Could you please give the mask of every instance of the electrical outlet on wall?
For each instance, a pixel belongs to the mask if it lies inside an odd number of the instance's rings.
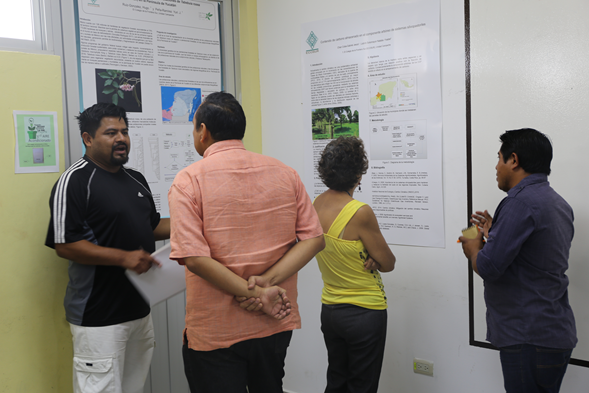
[[[413,362],[413,365],[414,373],[419,373],[421,374],[433,376],[433,362],[431,362],[421,359],[415,358]]]

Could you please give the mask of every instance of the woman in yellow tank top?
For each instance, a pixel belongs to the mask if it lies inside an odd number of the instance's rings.
[[[322,298],[321,327],[328,352],[328,364],[326,393],[343,392],[377,392],[384,352],[387,325],[386,296],[379,272],[388,272],[394,269],[395,257],[381,234],[375,214],[368,205],[353,199],[353,194],[368,166],[368,162],[362,141],[354,137],[340,137],[327,145],[318,164],[318,172],[328,190],[316,198],[314,205],[323,228],[326,245],[325,249],[316,255],[324,283]]]

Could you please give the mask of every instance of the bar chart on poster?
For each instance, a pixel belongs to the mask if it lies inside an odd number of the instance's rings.
[[[589,27],[575,8],[580,3],[572,0],[566,0],[557,3],[517,2],[509,14],[502,13],[483,0],[465,0],[470,9],[466,22],[470,32],[470,75],[467,68],[467,85],[470,77],[471,156],[472,210],[488,209],[492,216],[495,209],[506,194],[497,188],[495,167],[500,146],[499,136],[508,129],[534,128],[548,135],[553,144],[552,172],[548,179],[551,185],[573,208],[575,220],[575,234],[570,252],[568,276],[570,283],[568,289],[569,300],[575,316],[579,342],[574,350],[571,363],[589,367],[589,305],[586,301],[589,297],[589,264],[586,259],[589,254],[589,210],[585,197],[589,189],[582,179],[586,178],[585,147],[589,145],[589,135],[586,131],[589,115],[580,105],[589,99],[584,65],[589,61],[589,47],[573,37],[589,34]],[[473,301],[471,311],[471,342],[482,344],[486,343],[485,303],[483,297],[483,281],[473,273],[471,293]]]

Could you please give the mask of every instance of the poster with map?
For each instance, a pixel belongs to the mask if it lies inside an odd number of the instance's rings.
[[[200,158],[194,149],[192,137],[192,119],[203,99],[212,92],[222,91],[219,4],[206,1],[189,0],[177,1],[89,1],[75,0],[76,6],[81,94],[80,111],[98,102],[113,103],[121,106],[127,110],[131,142],[128,166],[141,171],[147,179],[158,209],[164,218],[169,216],[167,193],[177,173]]]
[[[301,54],[303,74],[303,89],[305,165],[305,186],[313,198],[326,190],[316,169],[322,152],[331,140],[341,137],[355,136],[362,138],[369,160],[369,167],[352,197],[370,205],[375,214],[384,237],[391,244],[434,247],[445,247],[443,205],[442,168],[442,123],[439,33],[440,0],[417,0],[412,2],[306,23],[301,28]]]

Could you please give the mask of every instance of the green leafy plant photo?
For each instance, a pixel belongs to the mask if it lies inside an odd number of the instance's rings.
[[[140,82],[140,78],[133,77],[129,78],[126,77],[127,71],[117,70],[107,70],[98,74],[101,78],[105,79],[102,94],[107,95],[111,95],[112,104],[118,105],[119,99],[124,99],[125,95],[125,92],[129,92],[133,94],[133,97],[136,101],[139,107],[141,107],[141,102],[138,96],[136,87]]]

